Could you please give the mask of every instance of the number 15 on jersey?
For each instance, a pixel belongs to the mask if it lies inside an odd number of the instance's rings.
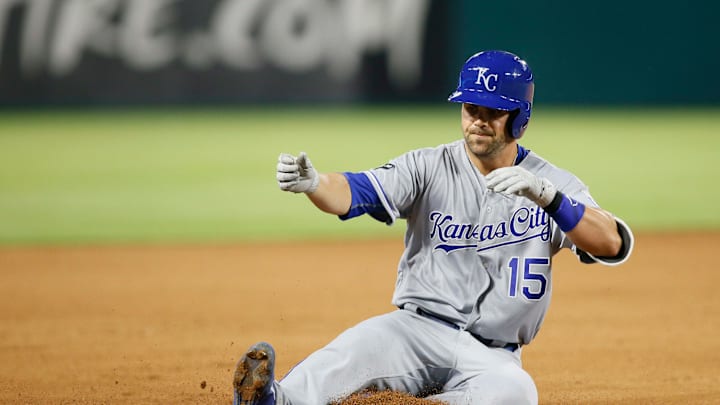
[[[509,289],[509,297],[515,297],[521,292],[524,297],[530,300],[540,300],[545,293],[547,286],[547,279],[543,271],[549,267],[550,262],[549,258],[541,257],[530,257],[526,258],[512,257],[508,263],[511,273]]]

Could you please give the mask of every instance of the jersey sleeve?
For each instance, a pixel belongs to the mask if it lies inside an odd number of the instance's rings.
[[[405,218],[421,188],[423,183],[425,163],[421,151],[412,151],[398,157],[384,165],[361,173],[344,173],[350,185],[352,196],[351,206],[348,213],[340,216],[340,219],[345,220],[367,213],[377,220],[391,225],[399,218]]]
[[[428,159],[432,159],[438,152],[430,149],[420,149],[403,154],[384,165],[369,171],[386,197],[389,204],[397,218],[405,219],[425,187],[427,176],[426,170]]]
[[[396,209],[390,204],[382,187],[372,173],[368,171],[361,173],[356,173],[346,172],[344,174],[350,186],[352,198],[350,208],[347,214],[338,216],[342,220],[347,220],[367,213],[368,215],[381,222],[392,225],[398,216]]]

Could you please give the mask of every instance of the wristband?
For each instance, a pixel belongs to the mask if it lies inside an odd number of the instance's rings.
[[[563,232],[572,231],[579,222],[583,216],[585,211],[585,205],[566,196],[562,192],[558,191],[550,204],[544,208],[544,209],[557,224]]]

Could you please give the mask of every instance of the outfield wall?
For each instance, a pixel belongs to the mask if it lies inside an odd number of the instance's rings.
[[[460,16],[453,37],[461,39],[458,48],[460,53],[471,54],[475,49],[490,48],[512,49],[529,61],[536,76],[538,103],[604,104],[718,104],[720,100],[720,55],[718,44],[720,37],[720,3],[706,0],[690,0],[679,3],[647,0],[559,1],[516,1],[509,3],[466,0],[453,14]]]
[[[0,0],[0,106],[232,103],[307,102],[357,103],[362,102],[442,101],[455,83],[456,73],[463,60],[479,49],[501,48],[514,51],[529,61],[536,74],[538,104],[718,104],[720,100],[720,55],[717,51],[719,2],[688,0],[681,6],[650,1],[554,2],[520,0],[509,3],[499,2],[420,0],[95,0]]]

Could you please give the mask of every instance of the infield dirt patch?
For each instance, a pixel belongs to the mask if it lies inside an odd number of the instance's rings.
[[[398,257],[402,251],[401,241],[342,241],[322,243],[243,244],[230,246],[1,248],[0,258],[0,403],[37,404],[119,404],[226,404],[231,402],[231,384],[234,364],[248,346],[262,339],[272,343],[277,351],[277,377],[345,329],[371,316],[393,310],[390,303]],[[556,257],[554,265],[554,294],[550,312],[537,339],[523,350],[524,366],[535,379],[542,404],[687,404],[720,403],[720,271],[713,257],[720,244],[720,233],[676,234],[640,234],[631,261],[618,268],[582,265],[567,251]]]

